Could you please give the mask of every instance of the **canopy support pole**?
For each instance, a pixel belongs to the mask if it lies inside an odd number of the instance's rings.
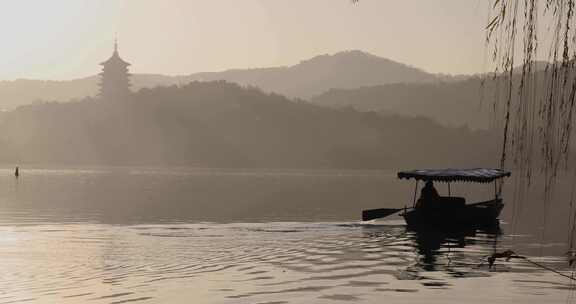
[[[448,196],[451,196],[451,187],[450,182],[446,183],[448,184]]]
[[[416,180],[414,192],[413,201],[413,208],[415,208],[416,204],[416,198],[418,186],[419,181],[417,180]]]

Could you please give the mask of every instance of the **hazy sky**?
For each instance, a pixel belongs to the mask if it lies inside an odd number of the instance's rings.
[[[99,72],[99,64],[111,54],[114,38],[118,35],[122,57],[133,64],[132,71],[138,73],[187,74],[195,72],[240,68],[291,65],[315,55],[353,49],[359,49],[434,72],[453,73],[469,73],[485,71],[484,29],[489,0],[363,0],[357,5],[351,4],[350,0],[0,0],[0,33],[3,38],[0,60],[0,79],[28,78],[67,79],[88,76]]]

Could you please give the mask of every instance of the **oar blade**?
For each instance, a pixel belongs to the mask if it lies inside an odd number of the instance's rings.
[[[371,220],[385,217],[396,213],[404,209],[390,208],[379,208],[381,209],[376,209],[366,210],[362,211],[362,221],[367,221]]]

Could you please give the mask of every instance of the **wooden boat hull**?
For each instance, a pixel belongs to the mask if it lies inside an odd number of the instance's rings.
[[[479,228],[493,225],[498,222],[498,217],[504,206],[501,199],[495,199],[489,201],[456,207],[444,208],[439,208],[425,209],[421,208],[412,209],[401,214],[404,217],[408,227],[414,228],[430,226],[445,227],[475,227]]]

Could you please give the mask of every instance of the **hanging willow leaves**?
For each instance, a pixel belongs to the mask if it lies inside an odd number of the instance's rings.
[[[520,177],[516,193],[524,193],[530,184],[533,168],[540,169],[544,176],[544,213],[547,210],[556,180],[561,170],[573,167],[571,163],[573,128],[576,93],[576,75],[575,70],[576,54],[574,46],[576,41],[576,28],[574,24],[574,10],[575,0],[495,0],[492,5],[490,21],[486,27],[487,41],[495,66],[492,80],[506,85],[502,97],[495,100],[502,122],[503,137],[500,161],[500,167],[512,166]],[[537,63],[537,58],[545,58],[544,69]],[[546,57],[538,56],[538,52],[541,47],[546,53]]]

